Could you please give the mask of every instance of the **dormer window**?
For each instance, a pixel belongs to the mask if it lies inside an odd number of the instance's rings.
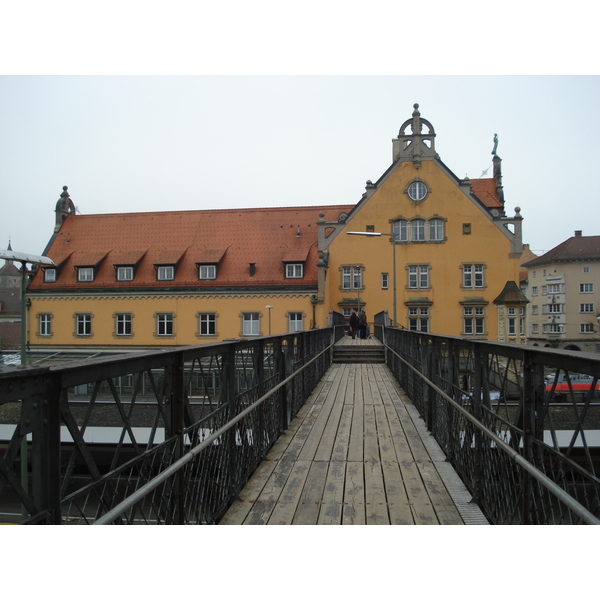
[[[157,279],[160,281],[165,281],[174,280],[175,269],[173,265],[166,265],[162,266],[157,266]]]
[[[92,282],[94,279],[94,267],[78,267],[78,282]]]
[[[299,279],[303,278],[303,263],[290,263],[286,265],[286,279]]]
[[[199,280],[212,280],[216,279],[216,265],[199,265]]]
[[[52,283],[56,282],[56,269],[45,269],[44,272],[44,282],[47,283]]]
[[[117,281],[133,281],[134,277],[134,271],[133,266],[118,266],[117,269]]]

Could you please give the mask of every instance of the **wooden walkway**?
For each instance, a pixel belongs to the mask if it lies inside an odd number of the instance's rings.
[[[279,439],[220,523],[227,524],[487,524],[477,505],[470,504],[470,496],[437,444],[427,432],[415,409],[386,366],[381,364],[333,364],[288,429]],[[371,340],[349,340],[353,343],[370,344]]]

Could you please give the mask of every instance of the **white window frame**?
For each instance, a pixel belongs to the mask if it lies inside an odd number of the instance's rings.
[[[156,313],[156,333],[157,337],[174,337],[174,317],[173,313]]]
[[[592,283],[580,283],[579,285],[579,289],[580,293],[593,293],[594,291],[594,284]]]
[[[393,227],[394,238],[395,242],[409,242],[408,233],[408,221],[404,219],[400,219],[394,222]]]
[[[38,315],[39,321],[39,335],[44,337],[48,337],[52,336],[52,315],[49,313],[41,313]]]
[[[260,336],[260,324],[261,320],[259,312],[248,312],[242,314],[242,333],[243,337]]]
[[[425,333],[429,332],[429,307],[408,307],[408,323],[410,331],[416,331]]]
[[[94,279],[94,267],[79,267],[77,271],[78,271],[78,282],[92,282]]]
[[[357,266],[341,266],[342,278],[342,290],[362,290],[362,268]]]
[[[208,265],[199,265],[199,280],[212,280],[216,279],[216,265],[212,264]]]
[[[174,280],[175,269],[174,265],[162,265],[157,267],[157,281],[170,281]]]
[[[381,273],[381,289],[388,289],[389,287],[389,273]]]
[[[408,289],[429,289],[429,265],[408,265]]]
[[[413,202],[421,202],[427,197],[428,193],[428,187],[424,182],[420,181],[412,181],[407,188],[407,194]]]
[[[444,220],[439,218],[433,218],[428,221],[428,225],[429,241],[444,241]]]
[[[303,263],[286,263],[286,268],[285,270],[287,279],[303,279]]]
[[[468,289],[480,289],[485,288],[485,265],[482,263],[464,263],[462,267],[463,274],[462,287]]]
[[[134,272],[133,266],[118,266],[117,269],[117,281],[133,281],[134,277]]]
[[[304,314],[301,312],[289,312],[288,315],[288,329],[289,333],[293,333],[305,330],[304,329]]]
[[[583,334],[592,334],[595,332],[595,328],[593,323],[581,323],[580,326],[580,333]]]
[[[89,313],[77,313],[75,318],[76,324],[76,337],[90,337],[92,334],[92,315]]]
[[[472,307],[463,307],[463,335],[468,335],[481,336],[485,335],[485,307]]]
[[[198,313],[198,333],[199,337],[215,337],[217,334],[216,324],[217,322],[217,314],[213,312],[208,312],[204,313]]]
[[[426,220],[418,218],[411,221],[411,242],[422,242],[426,241],[426,226],[425,228]]]
[[[580,313],[593,313],[594,311],[594,303],[580,303]]]
[[[47,283],[52,283],[56,282],[56,269],[52,268],[50,269],[45,269],[44,272],[44,282]]]
[[[115,313],[115,335],[118,337],[132,337],[132,317],[131,313]]]

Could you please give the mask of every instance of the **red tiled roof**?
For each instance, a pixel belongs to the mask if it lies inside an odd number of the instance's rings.
[[[481,200],[486,207],[491,208],[504,208],[498,198],[496,186],[496,181],[492,178],[488,178],[486,179],[470,179],[472,192]]]
[[[350,211],[354,205],[245,209],[88,215],[69,215],[45,254],[57,263],[64,262],[55,283],[44,283],[41,274],[36,275],[28,289],[90,289],[149,288],[181,286],[192,287],[284,285],[288,287],[317,285],[317,250],[319,213],[324,212],[326,221],[337,221],[339,214]],[[92,258],[102,254],[107,255],[98,269],[93,282],[78,282],[74,265],[83,265],[79,256]],[[199,281],[197,263],[220,261],[217,280]],[[284,260],[305,261],[304,277],[300,279],[284,279]],[[139,262],[133,282],[116,282],[115,265],[135,264],[136,256]],[[179,261],[174,281],[158,282],[155,265],[175,264]],[[255,263],[255,275],[250,277],[249,263]],[[88,261],[87,266],[97,263]]]

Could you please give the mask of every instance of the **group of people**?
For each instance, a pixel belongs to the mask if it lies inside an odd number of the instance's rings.
[[[367,321],[367,317],[363,308],[358,314],[355,309],[352,309],[349,326],[349,333],[354,340],[357,335],[359,339],[368,339],[369,335],[369,330]]]

